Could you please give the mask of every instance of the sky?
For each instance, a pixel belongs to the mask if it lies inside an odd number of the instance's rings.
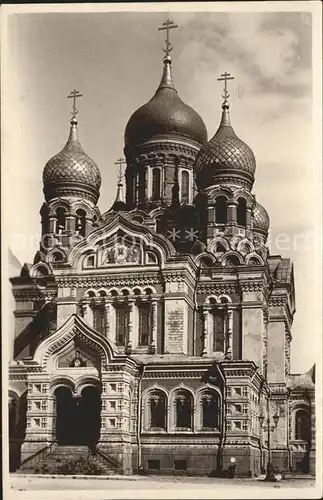
[[[252,148],[257,162],[256,179],[253,191],[258,201],[266,207],[271,219],[270,247],[272,253],[292,258],[295,266],[296,304],[297,310],[292,331],[292,371],[297,373],[308,370],[316,359],[320,305],[315,286],[318,275],[319,223],[321,191],[318,169],[320,164],[313,155],[312,42],[312,15],[307,12],[174,12],[169,16],[180,28],[171,32],[173,51],[173,77],[180,97],[200,114],[206,125],[210,139],[216,131],[220,121],[222,85],[216,79],[226,70],[236,78],[229,83],[232,124],[238,136]],[[40,208],[43,202],[42,171],[47,161],[62,149],[68,137],[71,103],[66,97],[75,87],[84,95],[78,102],[79,135],[84,150],[99,166],[103,178],[99,206],[101,212],[108,210],[116,194],[117,168],[114,163],[122,154],[124,132],[128,119],[134,111],[152,97],[161,79],[164,36],[158,29],[168,16],[162,12],[123,12],[75,13],[51,13],[13,14],[8,17],[7,32],[7,50],[4,65],[5,82],[4,103],[5,120],[3,128],[5,228],[9,246],[20,262],[32,262],[40,237]]]

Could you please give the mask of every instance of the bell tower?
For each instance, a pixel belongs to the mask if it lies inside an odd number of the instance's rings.
[[[70,132],[67,142],[62,150],[48,161],[43,172],[43,180],[45,201],[40,212],[42,219],[42,239],[40,247],[41,256],[45,255],[53,248],[68,247],[72,246],[72,239],[85,237],[96,224],[100,215],[97,205],[101,183],[101,174],[96,164],[83,150],[78,137],[76,99],[83,96],[75,88],[68,97],[73,99],[72,116],[70,123]]]

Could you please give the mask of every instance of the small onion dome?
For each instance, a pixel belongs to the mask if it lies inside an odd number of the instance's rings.
[[[112,206],[109,211],[113,211],[115,212],[122,211],[126,210],[126,204],[124,200],[123,193],[123,185],[121,181],[119,181],[117,185],[117,191],[115,200]]]
[[[256,203],[253,214],[254,219],[253,226],[254,231],[262,233],[266,235],[267,235],[269,229],[270,223],[269,215],[268,214],[264,207],[257,202]]]
[[[164,67],[161,82],[155,94],[150,101],[135,111],[130,118],[127,124],[125,132],[125,145],[130,147],[138,145],[157,136],[174,135],[186,137],[202,144],[207,143],[207,133],[205,125],[202,119],[198,113],[180,99],[172,79],[171,70],[171,58],[169,55],[164,58]]]
[[[231,125],[229,111],[229,105],[225,102],[222,106],[223,111],[220,125],[216,133],[213,137],[199,152],[196,159],[196,180],[198,188],[205,188],[216,184],[229,182],[234,184],[241,185],[251,190],[254,180],[254,175],[256,167],[256,163],[254,155],[250,147],[237,137]]]
[[[44,193],[47,202],[54,198],[64,196],[75,196],[88,199],[96,204],[99,197],[99,192],[101,184],[101,175],[98,167],[94,161],[85,154],[79,141],[77,131],[77,121],[74,116],[71,121],[71,126],[68,140],[62,151],[49,160],[46,165],[43,172]]]

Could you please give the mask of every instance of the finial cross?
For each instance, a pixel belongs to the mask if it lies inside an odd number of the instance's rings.
[[[166,20],[168,21],[163,22],[161,27],[158,28],[159,31],[166,31],[166,37],[165,41],[166,47],[162,49],[166,54],[168,56],[173,49],[172,43],[171,45],[169,38],[169,33],[170,29],[173,29],[178,28],[178,25],[175,25],[174,22],[169,19]]]
[[[125,159],[120,157],[115,163],[115,165],[119,165],[118,182],[120,183],[122,180],[123,175],[122,172],[122,166],[127,163],[125,162],[127,161],[123,160]]]
[[[226,73],[221,74],[221,77],[216,80],[220,81],[224,81],[224,91],[222,95],[222,96],[224,100],[224,104],[226,104],[228,99],[230,96],[230,95],[227,89],[227,84],[228,80],[232,80],[235,78],[233,77],[232,77],[230,73],[224,72]]]
[[[74,119],[78,112],[78,111],[76,107],[76,99],[83,96],[78,90],[74,89],[67,98],[72,98],[73,100],[73,102],[72,115]]]

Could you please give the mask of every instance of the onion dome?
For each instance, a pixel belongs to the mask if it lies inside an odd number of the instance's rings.
[[[84,152],[78,138],[77,129],[77,121],[74,115],[71,121],[71,126],[68,140],[62,151],[49,160],[46,165],[43,172],[44,194],[47,202],[54,198],[59,197],[73,196],[82,198],[86,198],[96,204],[99,197],[99,192],[101,184],[101,175],[98,167],[94,161],[88,156]]]
[[[150,101],[135,111],[130,118],[126,127],[125,134],[125,145],[130,147],[138,145],[157,136],[174,135],[186,137],[202,144],[207,143],[207,133],[205,125],[202,119],[198,113],[180,99],[172,79],[171,70],[171,57],[168,53],[164,59],[164,64],[163,75],[159,86],[155,94]]]
[[[229,106],[226,100],[222,106],[223,111],[220,125],[217,131],[213,137],[200,151],[197,156],[196,163],[196,180],[198,188],[204,188],[221,183],[230,183],[243,186],[249,190],[251,190],[254,180],[254,175],[256,167],[256,163],[254,155],[250,147],[237,137],[233,129],[230,121]]]
[[[266,235],[267,235],[269,229],[270,223],[269,215],[268,214],[264,207],[257,202],[256,203],[253,214],[253,227],[254,231],[262,233]]]

